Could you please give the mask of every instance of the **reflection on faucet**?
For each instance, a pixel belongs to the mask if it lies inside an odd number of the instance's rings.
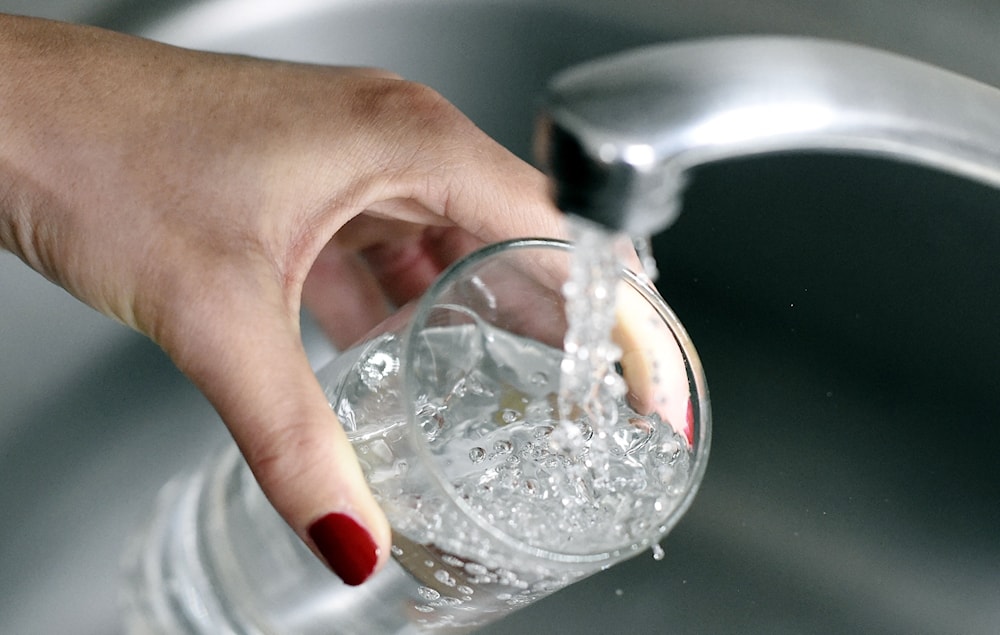
[[[719,160],[782,151],[856,152],[913,162],[1000,187],[1000,90],[926,64],[860,46],[805,38],[741,37],[648,47],[588,63],[564,72],[550,84],[536,134],[538,156],[551,181],[559,208],[637,237],[658,232],[676,221],[686,173],[694,166]]]

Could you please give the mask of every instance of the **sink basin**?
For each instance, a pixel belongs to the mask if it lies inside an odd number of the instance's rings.
[[[1000,250],[1000,192],[921,168],[867,158],[800,154],[714,164],[694,173],[678,224],[653,240],[663,291],[699,348],[713,394],[713,457],[695,505],[664,543],[666,559],[642,556],[569,588],[486,629],[483,633],[786,633],[983,634],[1000,632],[1000,328],[995,259]],[[425,0],[418,2],[323,0],[169,1],[68,2],[62,15],[187,46],[317,62],[382,66],[435,87],[509,148],[528,157],[535,104],[542,85],[554,71],[584,59],[644,43],[727,33],[796,33],[852,40],[908,54],[1000,86],[1000,51],[994,46],[1000,7],[990,0],[932,3],[919,0],[771,1],[765,11],[756,3],[634,0]],[[210,407],[153,345],[83,307],[5,254],[0,255],[0,509],[0,633],[118,633],[116,563],[123,542],[167,477],[196,461],[225,434]],[[317,359],[331,353],[307,321],[307,345]],[[12,0],[0,0],[0,10],[31,10]],[[43,14],[60,18],[56,3],[47,2]]]

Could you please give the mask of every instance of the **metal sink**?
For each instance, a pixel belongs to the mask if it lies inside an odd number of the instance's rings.
[[[720,163],[695,172],[679,222],[654,242],[663,291],[699,347],[713,393],[713,456],[699,498],[665,544],[663,562],[643,555],[520,612],[483,633],[780,633],[996,634],[1000,626],[1000,316],[1000,192],[916,167],[863,158],[804,154]],[[547,77],[565,65],[638,44],[722,33],[788,33],[840,38],[894,50],[1000,85],[1000,50],[995,45],[1000,6],[990,0],[935,3],[918,0],[772,0],[769,4],[646,0],[425,0],[418,2],[319,0],[21,2],[0,0],[0,8],[96,23],[188,46],[318,62],[383,66],[439,89],[497,139],[527,157],[536,99]],[[0,633],[116,634],[116,566],[123,539],[148,510],[153,495],[165,478],[201,457],[225,433],[209,406],[153,345],[81,306],[6,255],[0,256]],[[308,347],[319,357],[330,353],[307,323]]]

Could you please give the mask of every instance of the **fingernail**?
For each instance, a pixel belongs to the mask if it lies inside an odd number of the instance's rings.
[[[686,427],[685,431],[688,443],[693,446],[694,442],[694,421],[693,400],[689,399],[686,415]]]
[[[355,520],[347,515],[339,513],[330,513],[315,521],[310,527],[308,531],[310,537],[329,566],[346,584],[354,586],[361,584],[370,577],[377,563],[380,551],[369,532]]]

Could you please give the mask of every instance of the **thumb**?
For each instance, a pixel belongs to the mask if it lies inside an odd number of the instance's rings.
[[[190,336],[183,342],[188,352],[179,363],[209,399],[226,424],[268,499],[293,530],[346,584],[357,585],[366,580],[388,558],[391,535],[385,516],[371,495],[352,448],[310,366],[302,344],[297,320],[276,307],[272,315],[262,314],[261,302],[249,300],[244,311],[231,302],[223,311],[233,319],[214,314],[208,329],[219,329],[223,332],[208,333],[209,343],[198,345]]]

